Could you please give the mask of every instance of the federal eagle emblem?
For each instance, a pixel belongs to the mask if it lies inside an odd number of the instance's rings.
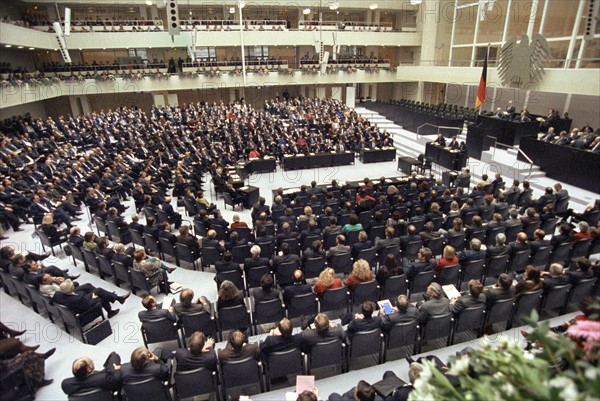
[[[534,33],[530,44],[528,35],[522,35],[520,41],[516,36],[507,41],[502,47],[500,51],[498,70],[499,77],[504,86],[519,88],[523,88],[536,84],[541,81],[548,58],[550,54],[550,49],[547,41],[544,36],[538,33]]]

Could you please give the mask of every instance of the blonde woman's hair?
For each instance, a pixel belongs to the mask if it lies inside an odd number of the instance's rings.
[[[452,260],[456,256],[455,249],[455,248],[449,245],[446,245],[443,250],[443,258],[448,260]]]
[[[334,281],[335,270],[332,268],[326,268],[320,273],[319,277],[319,281],[326,287],[330,287],[333,285]]]
[[[359,279],[365,281],[369,279],[371,275],[371,271],[370,267],[368,263],[365,259],[358,259],[353,265],[352,273],[350,273]]]
[[[50,213],[48,213],[43,216],[41,224],[53,224],[53,215]]]

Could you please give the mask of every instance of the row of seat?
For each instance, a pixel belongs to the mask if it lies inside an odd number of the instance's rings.
[[[43,294],[34,286],[24,282],[4,271],[0,270],[1,285],[6,293],[19,299],[24,305],[29,306],[37,313],[43,316],[44,315],[52,322],[57,325],[62,327],[67,333],[78,337],[82,342],[88,342],[84,334],[88,326],[92,323],[105,320],[102,308],[100,304],[84,313],[75,313],[65,306],[52,302],[51,298]]]
[[[230,386],[257,384],[261,391],[269,391],[272,380],[277,377],[300,374],[315,374],[315,369],[336,365],[342,373],[348,371],[353,361],[363,357],[375,357],[377,364],[386,363],[389,351],[408,348],[408,354],[421,352],[423,344],[441,340],[442,347],[454,344],[457,336],[473,331],[477,336],[481,336],[488,325],[501,324],[503,329],[508,329],[535,310],[541,314],[550,314],[557,309],[562,315],[568,305],[576,304],[584,297],[591,294],[596,279],[581,280],[574,288],[570,284],[556,287],[544,295],[543,289],[524,293],[518,299],[512,298],[499,301],[490,306],[483,305],[467,308],[457,315],[451,313],[431,317],[425,324],[420,325],[415,321],[396,323],[388,332],[384,332],[379,328],[355,333],[351,341],[345,342],[339,339],[334,339],[316,344],[306,356],[299,348],[272,353],[262,359],[262,363],[250,358],[241,361],[220,363],[218,371],[214,372],[199,370],[183,374],[183,376],[203,376],[203,385],[186,381],[189,386],[185,396],[198,395],[213,391],[220,383],[223,396],[230,395]],[[206,334],[211,334],[208,317],[210,312],[201,312],[182,317],[180,327],[166,319],[142,324],[145,344],[156,342],[179,341],[179,328],[184,339],[195,331],[202,331]],[[175,395],[182,396],[179,380],[183,372],[176,372],[175,377]],[[277,303],[279,299],[266,302]],[[213,384],[212,390],[208,383]]]

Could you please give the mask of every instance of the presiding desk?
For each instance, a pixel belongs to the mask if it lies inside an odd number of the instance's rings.
[[[244,179],[250,175],[256,173],[267,173],[276,171],[276,159],[271,156],[265,156],[264,158],[256,159],[251,159],[247,161],[237,164],[236,167],[240,176]]]
[[[285,155],[282,161],[282,166],[285,171],[290,170],[304,169],[324,167],[329,167],[354,164],[354,153],[349,151],[338,153],[334,152],[328,153],[320,153],[304,155]]]
[[[476,121],[478,126],[484,129],[488,135],[495,137],[498,142],[509,146],[519,145],[521,138],[528,137],[536,137],[539,130],[539,122],[535,121],[527,122],[520,122],[502,119],[488,116],[478,115]]]
[[[360,151],[359,160],[363,163],[371,163],[389,161],[393,161],[396,156],[396,149],[393,147],[386,147],[381,149],[363,149]]]
[[[449,148],[436,145],[429,141],[426,146],[425,156],[431,158],[434,163],[451,170],[460,170],[461,168],[466,166],[467,156],[466,154],[458,150],[453,150]]]

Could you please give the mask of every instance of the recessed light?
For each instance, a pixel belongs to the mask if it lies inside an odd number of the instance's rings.
[[[369,8],[370,10],[374,10],[378,8],[378,4],[376,3],[374,3],[370,5]]]
[[[147,0],[145,3],[146,5],[151,6],[152,5],[152,1],[151,0]]]
[[[22,49],[24,47],[22,46],[18,46],[18,49]]]
[[[303,14],[306,15],[310,14],[311,10],[310,8],[306,8],[303,10]]]
[[[30,46],[29,50],[35,50],[35,48],[31,47]]]
[[[11,46],[13,45],[8,44],[4,46],[7,48],[13,47]]]

